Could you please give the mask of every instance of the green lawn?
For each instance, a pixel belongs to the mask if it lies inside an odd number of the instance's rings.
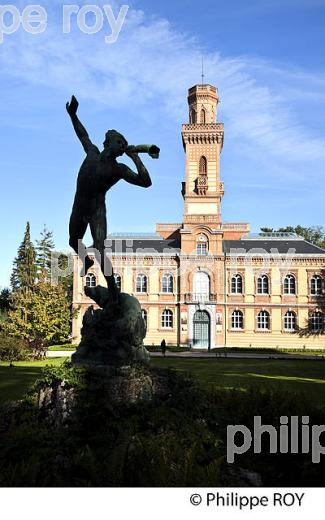
[[[9,367],[8,363],[0,362],[0,404],[7,402],[7,401],[21,399],[35,381],[35,380],[41,376],[42,368],[46,365],[57,366],[61,364],[65,361],[65,358],[55,358],[42,361],[29,362],[15,362],[13,367]]]
[[[236,388],[244,390],[252,386],[257,386],[264,389],[271,388],[292,392],[302,392],[316,404],[325,404],[325,362],[321,361],[287,360],[264,360],[220,358],[214,359],[191,359],[155,358],[151,360],[153,366],[168,367],[173,368],[184,373],[190,373],[206,384],[221,388]],[[55,358],[36,362],[19,362],[12,368],[8,367],[8,363],[0,363],[0,404],[11,400],[20,399],[41,374],[42,368],[46,365],[59,365],[64,362],[65,358]]]
[[[265,389],[276,389],[295,393],[302,392],[316,404],[325,404],[325,361],[284,360],[219,358],[215,359],[188,359],[156,358],[152,361],[155,366],[170,367],[185,373],[190,373],[196,377],[202,382],[216,387],[229,389],[236,388],[243,390],[253,386]]]

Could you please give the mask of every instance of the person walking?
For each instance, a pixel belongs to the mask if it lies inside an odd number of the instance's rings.
[[[166,342],[164,338],[161,342],[161,349],[163,357],[167,356],[166,355]]]

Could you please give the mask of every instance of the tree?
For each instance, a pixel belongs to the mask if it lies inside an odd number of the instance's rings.
[[[51,254],[55,246],[53,238],[53,232],[48,230],[45,225],[40,235],[40,239],[36,241],[36,259],[38,278],[48,278],[51,267]]]
[[[10,303],[10,290],[7,288],[5,288],[1,290],[0,295],[0,313],[6,313],[9,311]]]
[[[65,276],[61,276],[59,280],[59,282],[64,288],[70,305],[72,306],[73,292],[73,272],[71,272],[71,273]],[[72,256],[73,255],[69,254],[60,253],[59,257],[58,258],[58,265],[61,270],[66,270],[68,266],[72,264]]]
[[[273,230],[275,229],[266,227],[262,227],[260,228],[261,232],[266,233],[271,233],[275,231]]]
[[[10,280],[13,291],[22,290],[31,290],[35,283],[37,271],[35,260],[36,260],[36,253],[30,235],[30,224],[27,222],[26,228],[23,240],[18,250],[18,254],[14,261],[13,269]]]
[[[36,356],[46,350],[47,346],[54,342],[61,343],[68,340],[70,329],[70,325],[71,315],[69,303],[67,299],[64,287],[60,284],[54,285],[42,280],[34,285],[33,290],[26,291],[22,290],[15,291],[12,298],[11,308],[8,314],[8,318],[4,326],[4,332],[11,336],[24,339],[30,350]]]
[[[261,228],[261,232],[267,233],[271,232],[294,233],[302,237],[307,241],[321,248],[325,248],[325,228],[321,226],[306,227],[299,225],[295,226],[291,226],[281,227],[278,229],[269,228],[265,227]]]

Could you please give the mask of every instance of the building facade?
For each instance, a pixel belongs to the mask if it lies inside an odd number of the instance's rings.
[[[221,208],[224,186],[220,176],[220,157],[223,145],[224,128],[222,123],[217,122],[218,92],[213,85],[196,85],[188,91],[189,122],[182,125],[182,136],[186,165],[182,193],[184,204],[183,223],[157,224],[154,234],[109,235],[105,244],[113,264],[116,280],[121,290],[137,297],[141,304],[144,318],[147,324],[146,345],[159,345],[163,337],[169,345],[189,346],[204,349],[226,346],[278,347],[325,347],[324,323],[325,299],[325,250],[311,244],[293,234],[270,234],[250,235],[248,223],[223,223]],[[74,268],[73,308],[77,311],[72,331],[75,342],[79,340],[83,314],[93,302],[85,296],[84,286],[106,285],[97,263],[85,277],[80,278],[81,261],[75,255]]]

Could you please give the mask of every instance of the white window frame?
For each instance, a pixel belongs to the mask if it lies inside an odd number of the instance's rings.
[[[231,326],[232,330],[243,330],[244,328],[244,316],[242,311],[238,309],[237,309],[233,311],[231,315]]]
[[[233,275],[231,279],[231,293],[234,294],[242,294],[243,292],[243,279],[241,274],[237,273],[238,274]]]
[[[323,291],[322,292],[323,286],[323,281],[321,276],[319,275],[313,275],[310,281],[310,294],[314,296],[317,296],[322,295]]]
[[[266,295],[270,294],[270,284],[269,277],[265,274],[257,277],[257,284],[256,291],[257,289],[257,294],[262,295]],[[265,292],[265,286],[264,288],[265,281],[264,283],[265,279],[267,283],[267,289]],[[262,290],[260,291],[259,292],[259,287]]]
[[[257,316],[257,330],[270,330],[270,315],[268,312],[268,311],[263,310],[259,312]]]
[[[148,279],[147,275],[143,273],[139,273],[136,277],[136,293],[138,293],[142,294],[147,293],[148,289]]]
[[[170,273],[165,273],[162,277],[162,286],[161,284],[162,293],[167,294],[172,294],[174,290],[174,278],[172,274]]]
[[[297,316],[295,312],[294,311],[290,311],[288,310],[284,315],[284,330],[290,332],[294,331],[296,329],[297,321]]]
[[[283,294],[286,295],[295,295],[296,293],[296,278],[293,274],[289,274],[285,276],[283,284]]]
[[[97,279],[95,274],[91,272],[89,274],[88,272],[85,278],[85,283],[86,287],[92,288],[96,287],[97,283]]]
[[[161,315],[161,328],[164,329],[172,329],[174,320],[173,317],[173,311],[169,309],[164,309],[164,310]]]

